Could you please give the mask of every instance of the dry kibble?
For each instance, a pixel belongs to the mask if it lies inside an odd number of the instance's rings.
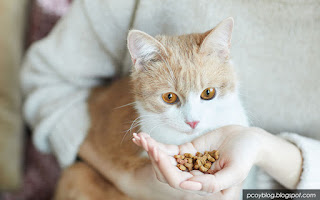
[[[180,170],[185,171],[186,169],[186,167],[185,166],[181,164],[177,164],[177,166]]]
[[[209,168],[213,165],[212,164],[211,162],[207,162],[204,164],[204,168],[205,166],[207,169],[211,169]]]
[[[208,154],[208,158],[207,159],[211,162],[215,162],[215,160],[212,156]]]
[[[212,150],[214,151],[209,152],[209,155],[213,157],[215,152],[216,152],[216,150]]]
[[[185,160],[181,160],[180,164],[184,165],[186,162]]]
[[[200,159],[197,159],[196,162],[197,165],[202,166],[202,163]]]
[[[202,157],[198,159],[200,160],[202,165],[204,165],[206,163],[207,159],[207,157]]]
[[[219,151],[215,151],[213,155],[213,156],[215,160],[219,159]]]
[[[196,156],[201,157],[203,156],[203,154],[199,152],[198,153],[197,151]]]
[[[202,158],[206,160],[208,157],[207,155],[203,155]]]
[[[210,169],[213,163],[218,159],[219,159],[219,152],[218,150],[214,150],[212,151],[205,151],[203,155],[201,152],[197,152],[195,156],[194,156],[190,153],[186,153],[183,155],[174,155],[174,157],[178,163],[177,166],[180,170],[185,171],[199,170],[204,173],[209,174],[213,174],[213,170]]]
[[[184,164],[184,166],[189,170],[187,171],[192,171],[193,169],[193,164],[187,163]]]
[[[181,162],[184,161],[180,158],[176,158],[177,163],[181,164]]]
[[[186,153],[183,155],[187,158],[192,158],[194,156],[190,153]]]
[[[203,166],[200,166],[199,170],[202,172],[207,172],[208,170],[209,169]]]
[[[197,170],[201,167],[199,165],[195,164],[194,167],[195,170]]]

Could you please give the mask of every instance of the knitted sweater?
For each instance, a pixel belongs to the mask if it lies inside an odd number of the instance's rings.
[[[303,170],[298,188],[320,188],[320,163],[316,158],[320,153],[320,123],[316,120],[320,120],[320,95],[318,74],[320,73],[320,57],[315,53],[320,47],[320,25],[317,21],[320,15],[316,8],[320,7],[319,1],[313,0],[306,2],[302,0],[268,1],[225,0],[221,1],[166,0],[162,1],[148,0],[119,0],[105,1],[75,0],[69,13],[58,23],[49,36],[33,45],[28,51],[24,61],[21,76],[23,92],[25,97],[24,114],[26,120],[33,130],[33,142],[40,151],[55,154],[63,168],[74,162],[79,147],[87,134],[90,123],[86,100],[91,88],[101,83],[101,79],[128,74],[131,66],[131,61],[126,46],[126,37],[129,29],[139,29],[151,35],[162,34],[182,34],[209,30],[226,17],[233,16],[235,20],[235,27],[233,36],[232,59],[240,76],[242,97],[253,124],[274,133],[279,133],[285,131],[296,132],[300,134],[281,133],[280,136],[297,145],[301,150],[303,157]],[[258,171],[258,175],[249,177],[252,183],[262,183],[261,188],[266,188],[264,176]]]

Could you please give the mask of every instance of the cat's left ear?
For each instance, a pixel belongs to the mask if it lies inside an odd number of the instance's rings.
[[[134,67],[138,70],[142,70],[145,68],[144,64],[153,59],[157,59],[161,54],[165,54],[166,51],[162,44],[157,40],[151,36],[141,31],[135,30],[131,30],[128,35],[127,42],[127,44],[131,57]]]
[[[213,29],[203,34],[206,34],[206,36],[202,43],[200,47],[200,53],[211,55],[213,54],[219,58],[223,60],[228,60],[230,52],[231,43],[231,39],[234,23],[233,17],[229,17],[221,22]]]

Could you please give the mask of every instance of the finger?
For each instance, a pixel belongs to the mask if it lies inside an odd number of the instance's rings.
[[[207,175],[195,176],[187,180],[189,181],[193,181],[198,182],[202,184],[202,191],[208,192],[211,193],[219,192],[220,191],[231,187],[242,182],[244,178],[243,177],[240,172],[238,174],[238,170],[232,167],[226,167],[212,175]]]
[[[149,152],[147,151],[149,151],[148,144],[145,138],[146,137],[141,136],[139,132],[139,135],[138,135],[140,139],[142,147],[146,150],[145,151]]]
[[[134,137],[132,140],[137,146],[141,146],[140,142],[138,142]]]
[[[187,172],[183,172],[179,170],[176,166],[172,165],[170,160],[169,157],[160,150],[158,152],[159,161],[157,162],[160,171],[166,180],[169,185],[174,188],[180,188],[180,183],[183,181],[187,180],[187,179],[192,177],[192,175],[191,174]]]
[[[148,147],[150,147],[151,148],[156,146],[159,149],[169,155],[174,155],[179,154],[179,149],[177,145],[171,145],[165,144],[158,142],[152,138],[147,134],[142,132],[138,134],[141,137],[139,138],[143,138],[147,141]]]
[[[190,173],[194,176],[199,176],[204,174],[204,173],[198,170],[192,170]]]
[[[158,167],[157,160],[156,158],[158,157],[156,148],[152,148],[154,149],[151,149],[148,153],[150,159],[157,178],[160,182],[167,183],[164,177]]]
[[[141,142],[140,137],[138,137],[136,133],[133,133],[133,137],[132,140],[136,145],[141,147],[142,146]]]
[[[182,181],[184,182],[180,183],[179,187],[180,185],[180,189],[181,188],[186,190],[199,191],[202,189],[202,185],[198,182],[192,181]]]

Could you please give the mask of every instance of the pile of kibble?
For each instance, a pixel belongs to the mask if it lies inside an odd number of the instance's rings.
[[[213,171],[214,170],[210,169],[212,165],[215,161],[219,159],[219,152],[218,150],[217,150],[210,151],[205,151],[204,154],[197,152],[195,156],[194,156],[190,153],[186,153],[183,155],[174,155],[174,159],[175,158],[177,162],[177,166],[180,170],[185,171],[199,170],[204,173],[209,174],[213,174]]]

